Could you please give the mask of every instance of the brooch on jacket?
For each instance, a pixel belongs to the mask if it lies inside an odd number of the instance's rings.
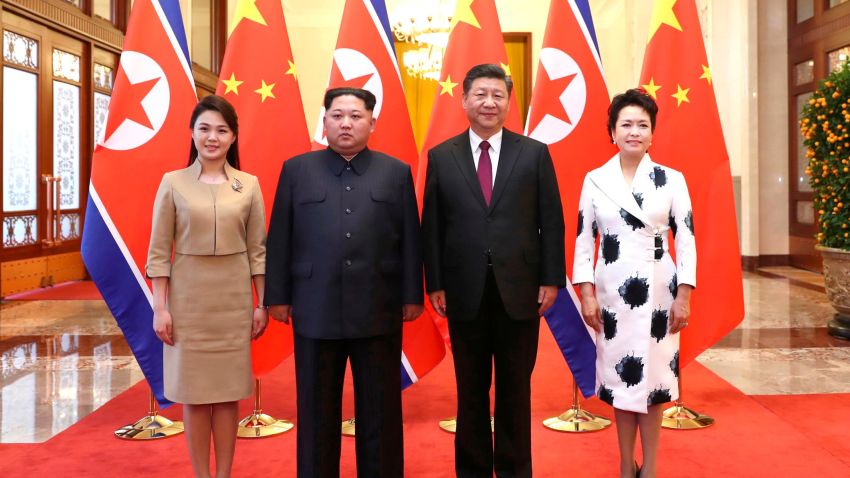
[[[233,190],[237,192],[242,192],[243,187],[242,183],[237,179],[239,178],[234,178],[232,185],[231,185]]]

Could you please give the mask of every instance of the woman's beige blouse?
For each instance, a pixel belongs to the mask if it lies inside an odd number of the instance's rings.
[[[172,250],[177,254],[192,255],[225,255],[248,252],[251,276],[265,274],[265,245],[266,235],[263,197],[256,177],[233,168],[225,163],[226,183],[215,186],[200,182],[201,164],[196,160],[191,166],[164,174],[154,204],[152,231],[146,270],[147,277],[170,277]]]

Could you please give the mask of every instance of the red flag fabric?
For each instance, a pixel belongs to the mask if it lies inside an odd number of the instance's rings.
[[[439,144],[461,133],[470,126],[462,105],[462,82],[468,70],[477,65],[486,63],[500,64],[510,76],[510,70],[501,29],[494,0],[458,0],[451,22],[451,30],[444,55],[437,96],[434,103],[429,126],[420,156],[416,180],[417,198],[422,204],[427,166],[427,155],[429,150]],[[507,129],[516,132],[522,131],[522,123],[515,93],[512,92],[509,103],[509,110],[505,125]],[[425,307],[434,319],[447,346],[450,346],[447,320],[434,312],[428,300]]]
[[[526,135],[549,145],[557,176],[565,217],[565,253],[568,271],[573,261],[579,202],[584,174],[602,165],[617,151],[606,132],[607,112],[609,97],[601,66],[601,60],[588,27],[575,0],[552,0],[550,6],[526,128]],[[579,387],[586,398],[595,394],[595,372],[596,350],[593,337],[581,318],[579,301],[574,289],[569,287],[559,293],[559,299],[545,317]]]
[[[343,14],[327,88],[346,87],[363,88],[373,93],[377,100],[373,113],[376,120],[375,130],[370,137],[369,148],[392,156],[410,165],[412,171],[415,175],[418,155],[392,40],[389,36],[386,8],[383,0],[347,0]],[[427,313],[418,319],[404,324],[402,350],[402,388],[414,383],[431,370],[444,358],[445,350],[440,335]],[[313,149],[324,149],[327,143],[322,122],[325,110],[322,106],[313,140]]]
[[[238,114],[240,130],[239,135],[241,169],[258,177],[266,206],[267,225],[282,164],[286,159],[310,150],[309,137],[297,81],[297,71],[294,63],[280,0],[240,0],[237,4],[225,53],[217,93],[233,104]],[[252,342],[252,363],[255,376],[261,376],[271,371],[294,351],[291,326],[270,319],[268,328],[260,339]]]
[[[697,288],[692,297],[692,319],[681,335],[680,367],[687,364],[737,326],[743,318],[744,313],[741,265],[730,166],[719,117],[709,68],[694,0],[656,0],[652,17],[640,84],[658,103],[657,125],[650,152],[654,160],[682,171],[687,182],[692,201],[698,262],[697,273]]]

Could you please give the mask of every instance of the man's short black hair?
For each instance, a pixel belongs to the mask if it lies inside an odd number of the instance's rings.
[[[508,96],[511,94],[513,83],[510,77],[500,65],[494,64],[480,64],[473,67],[467,72],[463,82],[463,94],[467,95],[471,88],[473,81],[480,78],[492,78],[504,81],[506,84]]]
[[[611,101],[608,111],[608,130],[609,136],[615,130],[616,124],[620,111],[627,106],[636,106],[646,111],[650,118],[651,127],[651,131],[654,132],[656,124],[656,118],[658,111],[658,107],[654,99],[642,89],[634,88],[617,95]]]
[[[333,88],[326,91],[324,98],[324,106],[327,111],[330,107],[334,99],[340,96],[351,95],[364,101],[366,110],[373,112],[377,101],[375,95],[371,92],[365,89],[346,87],[339,88]]]

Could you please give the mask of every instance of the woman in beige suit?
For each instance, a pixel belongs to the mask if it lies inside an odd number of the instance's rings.
[[[166,398],[184,404],[184,425],[191,461],[197,477],[210,477],[210,436],[214,443],[217,477],[229,477],[233,459],[238,421],[238,400],[246,398],[253,392],[249,342],[263,333],[268,321],[267,311],[261,306],[253,309],[252,282],[259,295],[264,292],[265,262],[265,224],[263,200],[257,178],[239,170],[237,117],[232,106],[220,96],[208,96],[201,100],[191,115],[192,141],[188,167],[164,175],[155,200],[152,231],[146,274],[153,280],[154,330],[164,344],[164,390]]]

